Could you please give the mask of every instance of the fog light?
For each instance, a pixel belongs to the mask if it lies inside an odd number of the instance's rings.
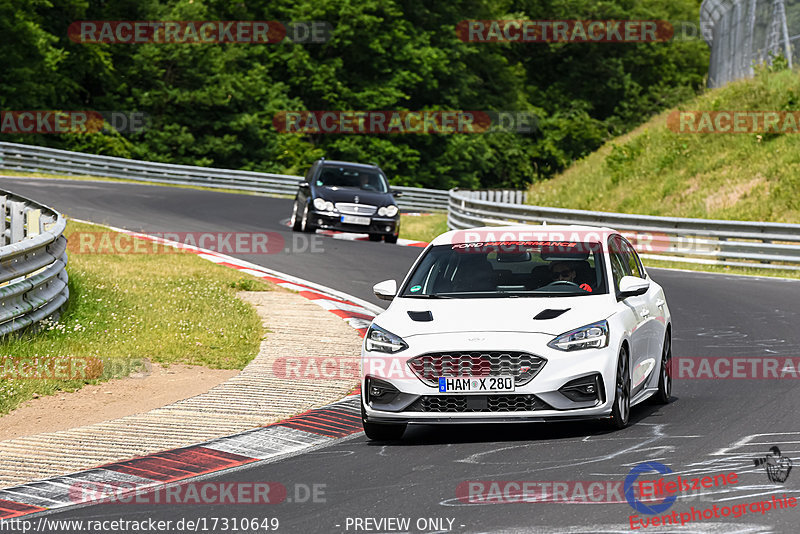
[[[603,388],[602,383],[602,378],[600,374],[595,374],[573,380],[562,386],[559,390],[559,392],[574,402],[588,402],[600,400],[601,403],[604,402]]]
[[[387,232],[391,232],[392,228],[392,227],[387,225],[385,228],[386,233]]]
[[[367,382],[368,402],[371,403],[387,404],[391,402],[395,399],[399,392],[393,385],[387,382],[370,377],[368,377]]]
[[[318,219],[317,221],[317,225],[320,226],[322,226],[324,222],[323,221],[322,219]]]

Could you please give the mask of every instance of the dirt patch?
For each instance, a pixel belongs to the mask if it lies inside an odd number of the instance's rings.
[[[214,370],[202,367],[173,364],[167,368],[154,363],[148,376],[112,380],[96,385],[90,385],[72,393],[62,393],[30,400],[12,412],[0,418],[0,440],[4,440],[47,432],[53,432],[110,420],[149,411],[202,393],[238,374],[237,370]]]
[[[765,177],[758,173],[754,178],[746,182],[734,184],[730,184],[705,198],[705,203],[707,211],[712,212],[721,209],[732,207],[743,197],[749,193],[758,186],[765,183]]]

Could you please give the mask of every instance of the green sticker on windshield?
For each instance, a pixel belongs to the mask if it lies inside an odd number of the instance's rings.
[[[416,292],[420,290],[421,288],[421,286],[419,285],[417,285],[410,288],[410,292]]]

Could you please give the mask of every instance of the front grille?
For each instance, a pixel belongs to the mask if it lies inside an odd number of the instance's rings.
[[[434,396],[422,396],[408,407],[406,411],[433,413],[460,413],[493,412],[498,413],[507,412],[530,411],[552,409],[548,404],[533,395],[526,394],[524,395],[481,395],[459,396],[442,395]]]
[[[426,396],[413,403],[409,411],[435,412],[463,412],[467,411],[466,397],[462,396]],[[419,409],[415,409],[418,403],[420,403]]]
[[[408,365],[416,375],[427,385],[438,387],[438,377],[459,377],[474,376],[478,377],[495,376],[515,376],[515,386],[521,386],[527,384],[540,372],[546,362],[544,358],[524,352],[502,351],[483,352],[428,353],[409,360]]]
[[[370,216],[374,214],[377,210],[377,206],[351,203],[336,203],[335,206],[340,213],[349,215]]]

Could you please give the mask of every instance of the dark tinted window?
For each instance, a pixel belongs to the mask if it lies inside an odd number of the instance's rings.
[[[519,244],[474,247],[469,244],[441,245],[430,248],[415,269],[401,292],[401,296],[415,297],[446,296],[456,297],[517,296],[569,296],[607,293],[603,264],[603,255],[599,243],[574,243],[572,248],[553,247]]]
[[[619,283],[622,277],[630,275],[629,265],[622,253],[618,240],[614,235],[608,239],[612,277],[615,289],[619,290]]]
[[[347,167],[323,166],[315,182],[315,186],[338,187],[353,188],[370,191],[374,191],[383,193],[388,192],[388,185],[384,176],[379,171]]]
[[[618,239],[622,257],[628,267],[628,272],[633,276],[644,278],[644,276],[638,255],[630,243],[624,239]]]
[[[310,167],[305,176],[305,181],[309,182],[314,174],[315,171],[317,167],[316,163]]]

